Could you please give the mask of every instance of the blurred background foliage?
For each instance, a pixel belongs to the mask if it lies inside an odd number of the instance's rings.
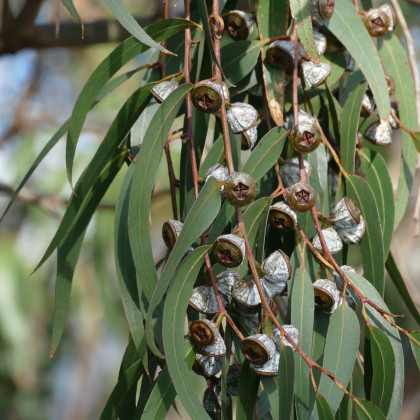
[[[71,192],[66,178],[64,141],[62,140],[50,153],[27,183],[12,210],[0,225],[0,419],[92,419],[98,417],[117,377],[119,364],[127,342],[128,330],[115,273],[112,244],[114,209],[120,183],[126,170],[121,171],[103,200],[101,207],[90,224],[74,278],[71,306],[64,338],[54,358],[48,358],[54,302],[55,259],[51,258],[38,272],[29,276],[52,238]],[[3,0],[0,35],[0,209],[2,213],[12,193],[46,142],[69,116],[78,94],[94,68],[116,45],[115,40],[126,36],[116,23],[111,23],[111,14],[102,0],[79,0],[74,3],[85,24],[85,40],[81,39],[81,27],[73,22],[58,0],[28,0],[36,9],[35,25],[43,35],[39,38],[32,33],[18,43],[9,42],[16,30],[8,17],[7,6]],[[126,97],[143,82],[141,71],[119,88],[116,93],[102,101],[88,116],[78,147],[75,164],[75,179],[87,164]],[[413,234],[416,228],[413,218],[420,179],[418,171],[405,219],[394,238],[393,252],[416,304],[420,305],[420,239]],[[152,207],[152,235],[156,260],[164,255],[165,250],[159,233],[170,205],[166,168],[163,164]],[[404,342],[407,356],[405,400],[401,419],[420,419],[420,393],[419,374],[411,358],[408,342]],[[160,0],[126,0],[125,4],[144,26],[158,19],[163,5]],[[399,2],[408,21],[418,57],[420,57],[420,7],[415,0]],[[395,181],[399,154],[390,149],[388,162]],[[22,0],[8,1],[12,16],[17,16],[26,2]],[[132,69],[150,61],[150,54],[138,58],[127,67]],[[171,3],[171,16],[183,14],[180,0]],[[393,313],[407,313],[401,303],[394,300],[390,308]],[[405,328],[413,328],[414,323],[408,314],[403,322]],[[175,146],[172,150],[175,166],[180,154]],[[395,295],[392,284],[388,281],[386,294]],[[55,36],[56,25],[60,20],[60,34]]]

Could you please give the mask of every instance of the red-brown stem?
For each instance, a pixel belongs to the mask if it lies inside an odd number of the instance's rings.
[[[220,41],[220,34],[218,34],[218,29],[215,23],[212,25],[213,35],[213,48],[215,53],[216,61],[214,64],[213,76],[217,81],[221,82],[221,71],[219,67],[219,63],[221,66]],[[219,16],[219,0],[213,0],[212,7],[212,16]]]
[[[177,202],[176,197],[176,186],[177,182],[174,171],[169,146],[169,142],[167,145],[166,143],[164,148],[167,161],[169,180],[170,180],[170,184],[171,200],[172,204],[173,216],[175,220],[178,220]]]
[[[297,34],[296,22],[294,20],[292,36],[292,40],[294,45],[294,64],[292,82],[293,107],[294,125],[297,125],[299,122],[298,113],[299,115],[298,91],[298,77],[299,55],[299,42]]]
[[[159,57],[159,65],[161,70],[161,74],[162,78],[166,77],[166,53],[162,52],[160,52]],[[165,20],[169,18],[169,10],[170,0],[164,0],[163,15],[163,20]],[[167,44],[167,40],[163,40],[161,44],[162,44],[162,47],[166,49]]]

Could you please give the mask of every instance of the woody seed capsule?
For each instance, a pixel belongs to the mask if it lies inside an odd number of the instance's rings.
[[[207,314],[215,314],[218,310],[218,304],[216,296],[212,287],[203,285],[197,287],[193,289],[189,301],[189,305],[196,310],[202,313]],[[225,295],[221,295],[222,302],[225,307],[229,301]]]
[[[241,134],[241,149],[244,150],[253,149],[258,139],[258,133],[257,126],[255,125]]]
[[[299,167],[299,161],[297,157],[289,160],[286,160],[284,164],[280,165],[280,175],[282,180],[285,187],[288,187],[299,182],[300,178]],[[312,169],[311,165],[308,161],[304,160],[304,167],[307,177],[309,177],[311,173]]]
[[[268,48],[266,52],[266,59],[273,67],[285,69],[286,73],[292,74],[294,63],[294,44],[290,41],[278,40],[271,43]]]
[[[288,256],[281,250],[276,250],[267,257],[262,264],[262,268],[265,272],[263,279],[273,283],[284,282],[286,287],[286,281],[290,278],[291,268]]]
[[[228,34],[236,41],[241,40],[247,40],[253,31],[254,23],[252,17],[247,13],[241,10],[234,10],[229,12],[226,19],[226,25]]]
[[[297,217],[295,212],[284,202],[279,202],[270,206],[269,213],[269,221],[273,227],[282,231],[286,232],[291,231],[296,227],[297,223]]]
[[[378,121],[371,124],[366,130],[364,134],[365,138],[374,144],[379,145],[390,145],[392,142],[392,129],[388,121],[384,120],[385,121]]]
[[[311,0],[310,3],[310,8],[311,14],[318,18],[319,19],[325,20],[329,20],[331,18],[334,11],[334,0]]]
[[[397,23],[397,21],[394,9],[393,8],[390,4],[384,4],[379,7],[379,10],[383,11],[389,18],[389,22],[390,20],[388,31],[392,31],[395,27]]]
[[[282,326],[285,331],[290,337],[294,343],[300,346],[300,334],[298,329],[292,325],[284,325]],[[281,350],[281,333],[279,329],[274,327],[273,332],[273,340],[276,346],[277,351],[280,352]],[[284,346],[288,346],[292,348],[294,352],[295,350],[292,345],[286,338],[284,335],[283,338],[282,342]]]
[[[321,230],[322,231],[327,247],[332,254],[339,253],[342,249],[343,245],[339,235],[337,231],[333,228],[326,228]],[[316,234],[312,240],[313,246],[320,252],[322,252],[322,246],[318,234]]]
[[[237,272],[233,270],[226,270],[218,275],[216,278],[216,283],[219,293],[227,298],[231,296],[232,287],[239,281],[239,276]]]
[[[315,204],[316,198],[316,194],[314,189],[308,184],[300,182],[293,185],[287,190],[285,198],[289,205],[292,209],[299,212],[303,212],[307,211],[312,208]]]
[[[360,218],[360,222],[357,225],[350,227],[337,230],[337,232],[343,242],[347,244],[354,244],[360,242],[365,232],[366,226],[365,220],[361,214]]]
[[[273,357],[263,364],[258,364],[250,363],[249,367],[250,367],[251,371],[252,369],[256,374],[264,376],[277,376],[280,357],[280,354],[276,351]]]
[[[190,327],[190,332],[192,340],[196,342],[199,346],[208,346],[214,344],[216,341],[216,337],[220,334],[217,326],[212,322],[206,319],[201,319],[193,322]]]
[[[299,122],[299,124],[295,126],[289,136],[290,140],[290,145],[292,149],[299,153],[309,153],[317,149],[321,141],[321,134],[318,128],[315,123],[303,123]]]
[[[164,223],[162,229],[162,237],[168,249],[172,249],[174,246],[181,232],[183,227],[183,223],[177,220],[171,219],[170,219]]]
[[[203,112],[212,113],[218,111],[222,105],[224,96],[226,103],[229,99],[228,96],[228,92],[224,85],[209,80],[205,80],[200,82],[196,84],[191,94],[193,103],[197,108]]]
[[[226,200],[232,205],[237,207],[241,207],[245,206],[249,204],[255,199],[257,192],[257,184],[253,178],[253,177],[246,173],[242,172],[233,172],[229,177],[226,182],[224,186],[224,195]]]
[[[247,307],[252,307],[258,305],[261,301],[260,296],[252,275],[248,275],[242,279],[237,282],[232,288],[232,297],[238,302],[243,305]]]
[[[217,261],[222,265],[226,267],[236,267],[240,265],[243,261],[245,254],[245,240],[237,235],[231,234],[227,234],[218,237],[214,244],[213,249],[213,253]]]
[[[227,118],[229,126],[233,133],[238,134],[242,133],[248,130],[256,124],[258,114],[255,108],[251,105],[246,103],[237,102],[232,104],[227,113]]]
[[[219,331],[217,331],[215,342],[209,345],[205,346],[198,346],[198,351],[203,354],[212,357],[218,357],[223,356],[226,352],[226,348],[225,343]]]
[[[334,281],[326,279],[319,279],[313,283],[314,292],[315,300],[315,305],[321,309],[327,314],[331,314],[335,312],[335,311],[341,303],[340,294]]]
[[[244,355],[250,362],[258,365],[266,363],[270,359],[275,356],[276,349],[273,340],[264,334],[255,334],[244,339],[241,343],[241,348]]]
[[[301,66],[303,73],[305,81],[311,88],[316,87],[323,83],[327,78],[331,72],[332,68],[328,63],[322,63],[322,62],[318,65],[312,61],[302,61]]]
[[[152,88],[151,92],[158,102],[162,102],[165,101],[168,96],[179,87],[179,85],[178,81],[174,80],[170,81],[164,81],[156,85]]]
[[[331,217],[334,223],[334,227],[337,231],[340,229],[353,227],[360,223],[361,214],[355,202],[347,197],[343,197],[337,204],[334,208],[331,214]]]
[[[221,371],[222,367],[222,359],[219,357],[211,357],[198,353],[197,352],[195,359],[192,369],[197,375],[208,377],[212,377],[216,375]]]
[[[364,15],[363,20],[366,28],[371,36],[375,37],[379,37],[385,35],[388,31],[392,24],[392,21],[390,17],[383,9],[375,8],[376,9],[371,9]]]
[[[344,282],[338,272],[334,271],[332,272],[338,291],[339,289],[340,295],[340,299],[341,297],[343,292],[344,286]],[[346,293],[346,297],[345,295],[347,305],[353,308],[355,305],[355,303],[349,292],[347,287]],[[352,266],[346,265],[344,265],[339,268],[343,271],[351,272],[356,274],[356,270]]]

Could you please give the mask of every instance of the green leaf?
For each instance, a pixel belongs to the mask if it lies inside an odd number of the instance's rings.
[[[168,366],[165,365],[158,377],[151,393],[144,408],[143,413],[141,418],[145,420],[164,420],[176,396],[176,392],[170,376]],[[193,347],[190,347],[185,356],[187,364],[190,369],[193,364],[195,359],[195,352]]]
[[[174,386],[180,400],[190,417],[196,420],[206,420],[209,418],[197,396],[193,383],[191,379],[191,374],[184,359],[186,354],[184,338],[184,319],[185,313],[194,283],[203,264],[205,255],[209,250],[210,246],[204,246],[198,248],[188,255],[177,270],[167,294],[163,315],[163,341],[168,369]]]
[[[412,135],[412,139],[417,150],[420,154],[420,132],[416,132],[418,133],[414,133],[414,135]]]
[[[328,162],[329,156],[326,148],[324,145],[320,145],[316,150],[308,154],[308,160],[311,165],[312,169],[309,179],[310,185],[315,189],[317,198],[317,204],[322,211],[326,214],[328,214],[330,210],[328,183]]]
[[[355,313],[349,306],[345,305],[338,308],[331,318],[328,330],[324,354],[323,365],[324,368],[335,375],[337,380],[346,388],[352,374],[358,348],[360,335],[360,329],[359,322]],[[343,397],[343,393],[326,375],[322,375],[318,391],[324,396],[334,414],[337,410]]]
[[[71,196],[64,215],[57,231],[39,263],[35,269],[36,270],[40,267],[64,239],[73,227],[78,214],[88,196],[93,193],[93,188],[103,170],[115,156],[116,153],[120,153],[118,148],[128,134],[132,126],[146,105],[150,95],[150,90],[152,86],[148,85],[139,89],[130,96],[118,113],[114,121],[107,133],[88,166],[81,175],[75,187],[75,193]]]
[[[378,407],[369,401],[362,399],[356,399],[355,403],[357,418],[359,420],[380,420],[385,419],[385,417]]]
[[[99,65],[94,71],[80,93],[73,109],[67,138],[66,149],[66,165],[69,181],[72,182],[72,169],[77,143],[85,120],[95,98],[107,81],[128,62],[149,48],[134,38],[130,37],[114,49]],[[190,21],[182,19],[169,19],[157,23],[146,28],[146,32],[158,42],[173,35],[182,29],[192,26],[196,26],[196,24]]]
[[[410,334],[412,338],[410,341],[411,348],[418,367],[420,370],[420,332],[411,332]],[[416,340],[417,342],[413,341]]]
[[[328,402],[323,395],[317,393],[316,398],[316,404],[319,417],[320,418],[324,420],[334,420],[334,415],[332,410]]]
[[[355,170],[355,150],[361,110],[363,98],[368,84],[365,82],[358,86],[348,97],[343,108],[341,124],[341,143],[340,147],[341,155],[341,162],[344,168],[351,174],[353,174]]]
[[[73,18],[76,22],[82,25],[82,29],[83,28],[83,24],[81,20],[80,16],[77,11],[73,3],[73,0],[61,0],[62,3]]]
[[[314,295],[312,283],[307,272],[300,269],[295,271],[292,283],[291,306],[291,323],[299,330],[301,339],[301,348],[306,354],[310,354],[312,345],[312,336],[314,317]],[[309,380],[309,370],[307,365],[301,356],[295,353],[295,403],[297,419],[308,419],[310,415],[314,398],[313,390]]]
[[[109,164],[104,169],[96,179],[92,189],[87,195],[80,210],[72,223],[72,227],[64,237],[62,242],[58,245],[57,264],[56,293],[55,307],[53,323],[50,356],[53,356],[58,346],[62,336],[70,302],[70,295],[73,275],[85,233],[88,225],[99,203],[124,162],[125,152],[119,152]]]
[[[216,164],[222,162],[224,155],[224,143],[223,138],[221,135],[213,144],[211,148],[203,161],[200,166],[199,173],[200,177],[204,178],[205,175],[210,168]]]
[[[201,191],[193,206],[188,214],[181,232],[170,255],[160,278],[151,297],[146,319],[146,335],[148,344],[152,352],[156,355],[161,355],[154,343],[154,332],[152,326],[152,320],[154,312],[161,301],[167,289],[178,266],[191,244],[208,228],[215,218],[220,208],[221,197],[220,192],[220,186],[214,178],[210,178]]]
[[[284,35],[287,28],[289,13],[289,5],[287,0],[264,0],[259,2],[256,10],[257,14],[257,20],[259,29],[260,39],[262,40],[278,36]]]
[[[163,147],[170,129],[175,118],[187,93],[191,90],[192,86],[188,84],[184,84],[171,94],[162,104],[155,114],[149,126],[135,165],[134,177],[130,195],[129,214],[129,238],[136,268],[138,281],[147,301],[150,301],[155,286],[157,282],[157,274],[154,266],[152,250],[149,232],[149,216],[152,193],[157,175],[158,166],[162,155]]]
[[[118,418],[120,410],[122,410],[125,406],[127,397],[131,395],[131,391],[137,386],[137,382],[144,372],[144,368],[141,360],[137,360],[130,366],[118,380],[101,414],[101,420],[109,420]]]
[[[358,206],[366,222],[366,231],[360,243],[360,247],[363,260],[364,275],[375,287],[383,297],[385,286],[384,268],[385,262],[384,253],[383,238],[379,215],[375,197],[368,183],[360,177],[351,175],[346,178],[346,184],[348,188],[348,196],[354,200]]]
[[[238,395],[236,409],[236,420],[243,420],[252,419],[254,415],[255,411],[255,407],[260,380],[259,376],[252,371],[249,367],[249,362],[247,359],[242,365],[239,380],[238,391]]]
[[[263,43],[259,41],[232,41],[224,45],[221,49],[221,57],[224,72],[230,83],[235,84],[243,79],[243,78],[250,73],[257,63],[261,47]]]
[[[138,351],[138,356],[143,362],[147,371],[147,348],[145,338],[143,322],[143,316],[140,309],[138,286],[136,282],[136,272],[129,242],[128,229],[128,219],[129,197],[135,166],[131,164],[122,184],[115,212],[114,245],[114,255],[117,275],[122,297],[122,301],[133,341]]]
[[[377,311],[366,303],[366,312],[371,325],[380,329],[387,335],[393,349],[395,361],[395,379],[393,383],[393,390],[391,402],[387,415],[388,420],[399,419],[401,408],[403,395],[404,381],[404,359],[402,349],[401,340],[397,329],[391,326]],[[348,277],[365,296],[385,311],[389,312],[389,310],[376,289],[364,278],[354,273],[348,272],[344,272]],[[354,292],[349,288],[352,296],[355,300],[358,306],[360,306],[360,302]]]
[[[112,12],[115,17],[122,26],[133,36],[139,41],[143,44],[156,49],[165,53],[173,54],[157,42],[147,34],[143,28],[139,25],[135,19],[124,5],[122,0],[105,0],[105,2]]]
[[[416,103],[414,86],[408,59],[404,50],[396,35],[392,35],[385,38],[378,43],[379,53],[384,66],[395,82],[395,96],[398,103],[399,117],[404,126],[414,131],[418,131],[418,123],[415,103]],[[402,144],[402,159],[400,167],[398,184],[396,189],[395,216],[395,224],[394,228],[396,229],[403,217],[406,209],[413,180],[417,159],[416,149],[409,134],[401,130]]]
[[[367,31],[352,2],[348,1],[335,2],[335,7],[334,12],[330,20],[323,22],[327,27],[343,44],[359,66],[369,84],[378,108],[378,112],[381,118],[388,120],[390,112],[390,101],[385,78],[381,63],[379,59],[377,51],[371,37]]]
[[[388,169],[384,158],[378,153],[363,148],[359,153],[361,160],[361,168],[375,196],[381,222],[383,232],[384,252],[385,258],[388,254],[390,249],[392,236],[394,228],[394,203],[393,188]]]
[[[309,6],[310,0],[290,0],[290,5],[292,17],[295,19],[297,32],[300,42],[308,55],[313,60],[319,60],[319,55],[314,40],[311,16],[309,12]]]
[[[381,330],[375,327],[372,327],[370,336],[371,354],[373,374],[370,401],[379,407],[383,413],[387,413],[388,411],[392,396],[395,373],[394,369],[395,361],[393,349],[387,335]]]

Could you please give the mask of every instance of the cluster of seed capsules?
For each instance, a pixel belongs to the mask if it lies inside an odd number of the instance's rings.
[[[283,325],[284,330],[293,342],[294,346],[275,328],[261,333],[262,324],[260,310],[261,298],[252,274],[241,278],[235,269],[246,261],[245,241],[239,232],[219,236],[212,246],[213,258],[227,269],[216,277],[217,292],[225,308],[237,318],[249,335],[241,341],[242,354],[249,360],[251,369],[259,375],[277,376],[281,346],[295,347],[300,345],[300,332],[292,325]],[[239,102],[231,103],[229,91],[225,85],[214,80],[205,80],[196,84],[192,92],[192,101],[199,110],[219,116],[221,107],[226,106],[229,127],[233,133],[241,135],[242,149],[253,149],[257,142],[258,111],[251,105]],[[218,323],[204,318],[192,322],[190,326],[190,337],[197,345],[197,353],[193,368],[196,373],[212,380],[212,388],[205,391],[203,403],[207,412],[217,412],[216,400],[221,402],[221,384],[217,377],[222,367],[222,357],[226,352],[226,346]],[[307,182],[301,182],[298,157],[281,162],[280,175],[285,189],[284,200],[272,204],[269,210],[269,222],[273,228],[283,232],[293,231],[297,226],[297,212],[306,212],[314,206],[316,201],[316,192]],[[323,238],[331,254],[340,253],[344,244],[354,244],[360,241],[365,231],[365,221],[354,201],[344,196],[332,210],[329,219],[329,226],[322,229]],[[221,193],[224,200],[236,207],[248,206],[257,196],[257,183],[249,174],[241,172],[229,173],[228,168],[219,163],[209,169],[202,182],[214,177],[218,182],[223,182]],[[267,300],[287,294],[287,282],[292,275],[288,257],[282,250],[276,250],[258,266],[259,280]],[[322,133],[317,118],[301,110],[298,114],[298,121],[294,121],[293,115],[286,117],[284,127],[288,130],[290,146],[296,153],[309,153],[315,151],[322,141]],[[344,50],[342,46],[321,24],[331,17],[334,9],[334,0],[310,0],[311,13],[314,18],[314,39],[320,57],[328,47]],[[315,300],[314,304],[326,314],[332,314],[343,302],[343,281],[337,272],[333,272],[333,278],[316,280],[313,284]],[[265,61],[273,66],[285,69],[287,83],[291,81],[296,51],[292,40],[277,40],[268,45]],[[360,14],[367,29],[372,36],[382,36],[394,28],[396,21],[391,5],[385,5]],[[301,75],[308,87],[316,87],[325,81],[332,70],[328,63],[316,63],[308,58],[300,44],[297,50]],[[189,302],[190,307],[201,314],[217,317],[219,309],[216,293],[211,285],[201,285],[193,289]],[[225,18],[225,26],[230,36],[235,40],[247,40],[254,28],[254,20],[251,14],[240,10],[232,10]],[[378,121],[369,126],[365,133],[366,138],[376,144],[388,144],[392,141],[390,128],[397,128],[391,115],[388,122]],[[169,250],[173,248],[183,226],[182,222],[171,219],[163,224],[162,235]],[[164,101],[179,85],[179,81],[169,80],[156,85],[151,92],[160,101]],[[234,363],[229,369],[226,388],[229,395],[236,396],[239,376],[238,366]],[[372,95],[368,92],[363,99],[362,113],[367,116],[375,111]],[[346,70],[354,70],[354,61],[345,50]],[[312,240],[313,248],[323,253],[321,241],[317,234]],[[386,75],[390,97],[394,92],[395,86],[390,76]],[[347,291],[344,300],[351,307],[355,303]],[[311,171],[310,163],[304,160],[304,168],[308,178]],[[355,271],[351,266],[342,266],[342,270]]]

